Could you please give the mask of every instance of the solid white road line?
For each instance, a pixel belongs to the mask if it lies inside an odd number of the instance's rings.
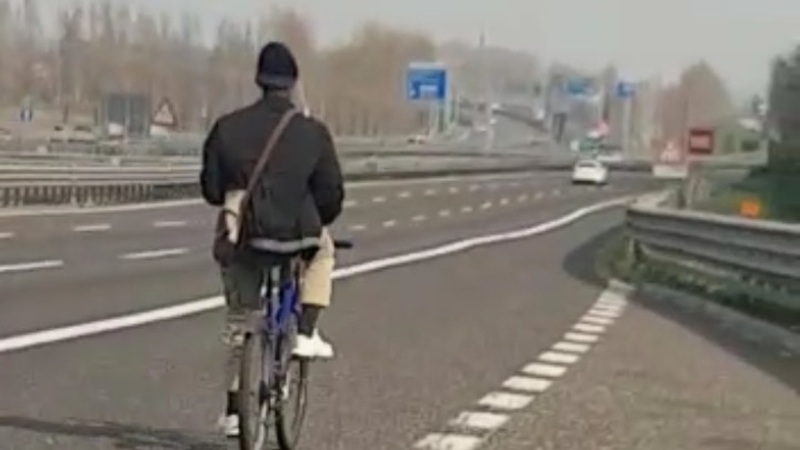
[[[0,265],[0,274],[22,272],[56,268],[62,267],[64,264],[64,260],[46,260],[42,261],[20,263],[16,263]]]
[[[334,279],[344,279],[393,267],[403,266],[463,252],[478,247],[522,239],[546,233],[566,226],[592,214],[628,204],[635,197],[627,196],[581,208],[556,219],[529,227],[505,233],[484,235],[464,239],[426,249],[369,261],[338,269],[334,273]],[[222,307],[225,303],[222,295],[208,298],[195,300],[175,306],[156,309],[124,316],[29,333],[0,339],[0,353],[29,348],[46,344],[95,335],[112,331],[199,314]]]
[[[185,254],[190,251],[186,248],[173,248],[169,249],[164,249],[131,253],[121,255],[120,258],[124,260],[145,260],[169,257],[177,256]]]

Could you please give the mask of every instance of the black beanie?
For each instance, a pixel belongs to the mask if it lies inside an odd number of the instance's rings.
[[[270,42],[262,48],[259,56],[256,79],[256,83],[263,89],[288,89],[293,87],[298,77],[298,68],[297,63],[292,53],[286,45],[280,42]]]

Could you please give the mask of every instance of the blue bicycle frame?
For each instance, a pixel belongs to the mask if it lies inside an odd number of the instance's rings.
[[[262,381],[268,389],[275,386],[276,377],[283,375],[288,362],[281,357],[283,352],[282,345],[291,345],[291,343],[281,339],[290,333],[291,320],[293,315],[299,315],[300,309],[298,284],[299,270],[299,261],[291,261],[269,269],[266,280],[265,311],[261,332],[266,338],[264,344],[269,348],[270,352],[265,351],[263,364],[265,377]]]

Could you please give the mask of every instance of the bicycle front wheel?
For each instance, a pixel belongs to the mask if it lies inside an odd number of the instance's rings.
[[[251,334],[246,339],[244,343],[240,367],[240,380],[238,392],[239,436],[239,450],[264,450],[267,439],[268,429],[267,421],[269,414],[269,407],[263,381],[264,377],[264,346],[261,340],[261,335]]]
[[[275,418],[277,439],[281,450],[292,450],[296,449],[301,433],[306,412],[308,396],[308,382],[309,364],[308,360],[293,358],[291,354],[294,339],[292,338],[282,338],[281,352],[284,359],[284,366],[285,370],[280,380],[281,393],[280,400],[276,403]]]

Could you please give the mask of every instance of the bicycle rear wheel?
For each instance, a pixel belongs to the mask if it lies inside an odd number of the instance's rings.
[[[308,360],[293,358],[292,353],[296,336],[296,330],[293,326],[291,331],[280,340],[281,357],[283,358],[283,372],[279,378],[279,384],[281,391],[275,406],[275,416],[277,440],[281,450],[295,450],[299,441],[306,412],[308,396],[308,382],[309,364]]]
[[[238,399],[239,429],[239,450],[262,450],[267,442],[269,407],[263,380],[264,376],[265,349],[260,334],[250,334],[244,342],[240,368],[240,381],[237,395]]]

